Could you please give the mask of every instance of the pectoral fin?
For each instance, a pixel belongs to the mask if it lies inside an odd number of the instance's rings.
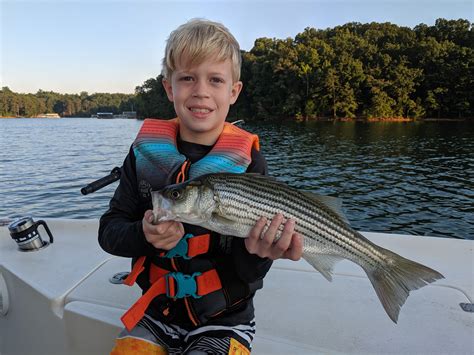
[[[216,213],[213,213],[207,223],[204,227],[217,232],[224,235],[231,235],[235,236],[238,235],[238,229],[239,231],[238,225],[235,221],[222,216]]]
[[[212,213],[211,218],[211,220],[215,223],[221,224],[224,225],[233,225],[237,222],[233,220],[225,217],[217,213]]]
[[[306,254],[302,257],[309,263],[318,271],[329,281],[332,281],[332,272],[335,264],[344,258],[332,255],[322,254]]]

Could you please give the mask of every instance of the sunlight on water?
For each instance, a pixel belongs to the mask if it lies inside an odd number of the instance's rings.
[[[388,123],[317,122],[313,123],[258,124],[248,123],[244,127],[260,135],[262,150],[268,161],[270,174],[297,188],[343,198],[345,211],[354,228],[360,230],[473,239],[474,192],[472,178],[474,174],[474,125],[460,122]],[[66,218],[98,218],[105,211],[116,186],[112,185],[85,197],[80,192],[81,187],[109,173],[113,167],[121,165],[142,122],[134,120],[101,120],[86,118],[68,119],[0,119],[0,192],[2,199],[0,206],[0,218],[24,216]]]

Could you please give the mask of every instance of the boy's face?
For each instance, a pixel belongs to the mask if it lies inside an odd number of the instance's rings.
[[[177,65],[175,70],[171,76],[171,80],[162,80],[169,100],[173,102],[176,113],[180,120],[180,135],[183,140],[201,144],[211,145],[215,143],[221,132],[231,104],[235,103],[242,88],[242,83],[239,81],[234,83],[232,76],[232,64],[229,59],[224,61],[208,60],[198,65],[191,67],[185,67],[181,63]]]

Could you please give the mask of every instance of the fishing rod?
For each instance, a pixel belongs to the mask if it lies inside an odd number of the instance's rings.
[[[121,173],[122,171],[120,167],[114,167],[111,172],[110,174],[95,181],[87,185],[80,190],[83,195],[86,195],[94,192],[120,179]]]

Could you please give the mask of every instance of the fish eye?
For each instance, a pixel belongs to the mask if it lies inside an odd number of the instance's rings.
[[[169,196],[174,200],[176,200],[180,198],[181,197],[181,193],[180,190],[176,189],[174,189],[169,192]]]

